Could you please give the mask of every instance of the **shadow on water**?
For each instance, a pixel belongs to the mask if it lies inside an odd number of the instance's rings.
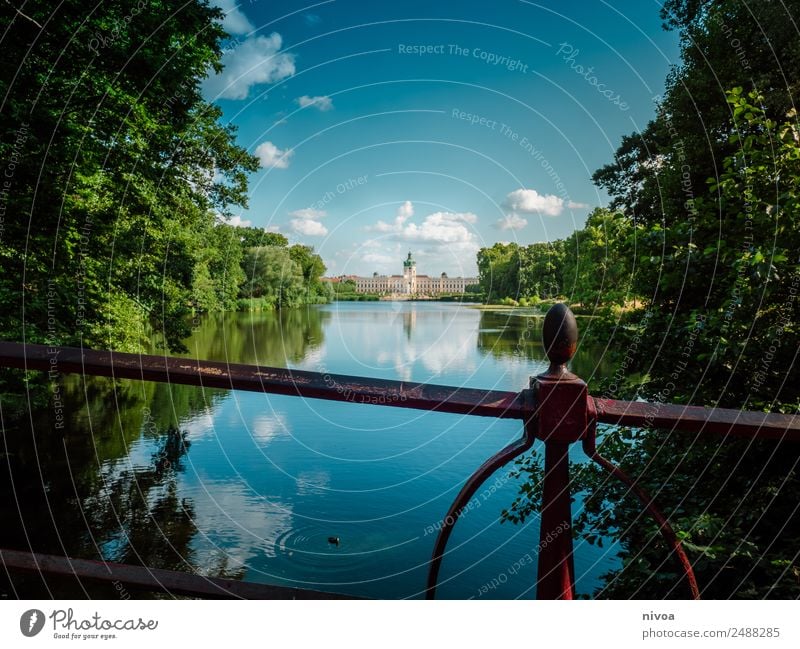
[[[538,361],[544,365],[548,362],[543,348],[541,334],[544,315],[532,310],[514,309],[516,310],[481,311],[477,344],[480,351],[499,359],[524,359]],[[589,383],[596,376],[608,376],[613,370],[613,365],[596,346],[579,343],[576,353],[569,365],[572,371]],[[587,324],[586,319],[578,315],[578,324],[581,329]]]
[[[190,571],[195,570],[192,542],[198,533],[193,499],[181,495],[181,477],[186,469],[186,455],[192,443],[184,429],[185,422],[208,413],[231,394],[227,391],[166,384],[63,375],[51,384],[40,374],[26,384],[19,373],[6,373],[2,388],[3,439],[0,490],[8,496],[0,501],[0,547]],[[323,324],[331,315],[314,308],[255,313],[231,313],[200,319],[187,343],[189,357],[276,366],[299,361],[323,343]],[[15,573],[12,583],[5,574],[0,577],[0,594],[7,597],[120,597],[119,588],[81,583],[76,580]],[[203,575],[243,578],[244,568],[229,568],[223,552],[213,565],[203,564]]]

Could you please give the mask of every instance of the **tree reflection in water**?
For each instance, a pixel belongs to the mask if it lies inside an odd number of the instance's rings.
[[[191,499],[181,495],[180,476],[185,470],[191,441],[181,424],[211,410],[215,403],[230,396],[228,391],[187,386],[68,375],[59,377],[57,384],[63,406],[63,423],[56,420],[51,398],[53,387],[39,374],[27,385],[19,373],[5,373],[2,388],[4,465],[0,472],[0,489],[9,496],[0,501],[0,547],[194,572],[195,507]],[[188,356],[204,359],[277,366],[300,361],[323,342],[323,324],[331,314],[312,307],[262,313],[230,313],[201,319],[187,342]],[[113,586],[82,584],[73,579],[14,574],[12,583],[4,573],[0,578],[0,594],[13,597],[119,597]],[[203,575],[242,578],[245,569],[229,566],[224,552],[219,552],[214,565],[202,567]],[[150,352],[157,353],[155,341]]]

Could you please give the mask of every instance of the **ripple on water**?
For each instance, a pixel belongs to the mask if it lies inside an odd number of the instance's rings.
[[[312,524],[297,526],[277,534],[268,551],[281,566],[281,573],[292,575],[293,581],[328,586],[355,584],[389,578],[396,573],[396,556],[392,552],[409,541],[391,542],[381,531],[380,523],[371,524],[361,522],[357,526],[337,524],[332,527]],[[330,542],[332,538],[338,539],[338,544]]]

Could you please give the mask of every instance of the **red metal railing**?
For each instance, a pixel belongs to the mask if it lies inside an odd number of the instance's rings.
[[[564,304],[557,304],[548,311],[543,327],[543,342],[551,365],[546,373],[531,378],[530,386],[519,393],[454,387],[179,358],[5,342],[0,342],[0,367],[80,374],[249,391],[468,415],[522,420],[524,436],[485,462],[467,481],[444,518],[432,553],[426,594],[434,598],[439,569],[454,524],[481,484],[494,472],[530,448],[538,437],[545,444],[545,471],[541,512],[537,597],[543,599],[573,599],[574,591],[568,452],[571,444],[580,441],[586,455],[628,485],[654,519],[685,575],[693,597],[700,596],[690,563],[668,521],[653,501],[637,484],[595,450],[595,424],[601,423],[800,442],[800,416],[665,404],[591,398],[583,381],[565,368],[576,350],[578,330],[574,316]],[[121,583],[133,587],[209,597],[268,598],[347,598],[338,594],[212,578],[180,572],[0,549],[0,560],[8,570],[27,570]]]

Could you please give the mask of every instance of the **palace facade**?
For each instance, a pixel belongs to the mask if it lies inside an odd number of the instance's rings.
[[[388,295],[417,295],[460,294],[465,292],[467,286],[478,284],[478,278],[450,277],[444,273],[437,277],[417,274],[416,263],[409,251],[407,259],[403,261],[403,274],[387,276],[374,273],[371,277],[349,276],[342,276],[331,281],[342,281],[351,280],[356,282],[356,292]]]

